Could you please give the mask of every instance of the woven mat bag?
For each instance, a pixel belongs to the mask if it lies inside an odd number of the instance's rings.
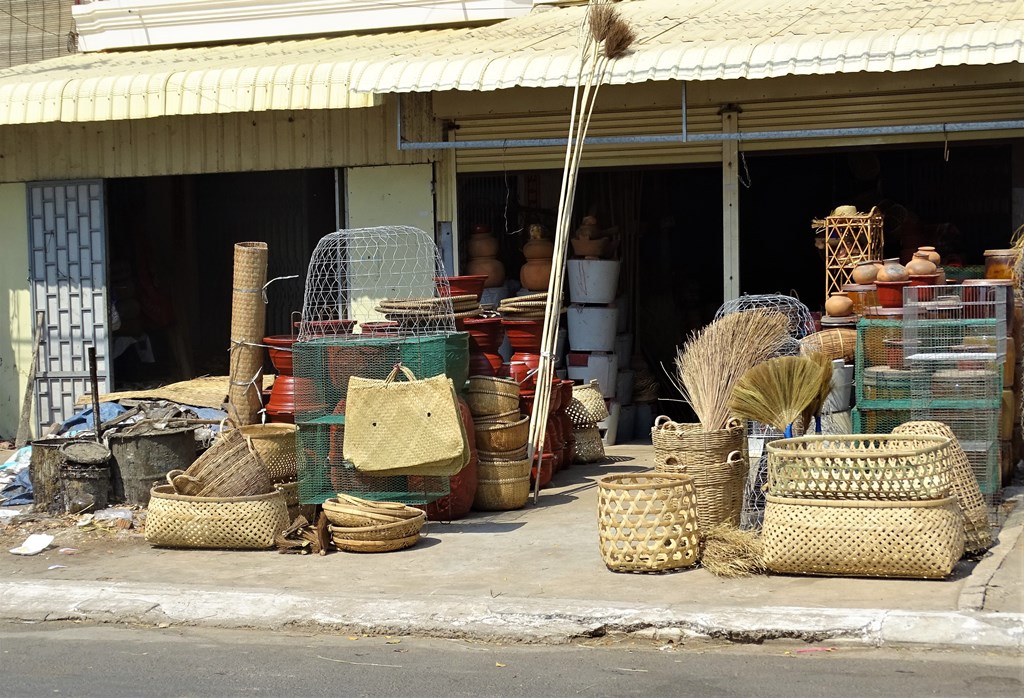
[[[950,439],[949,462],[952,480],[952,489],[965,518],[965,551],[971,554],[983,552],[992,546],[993,542],[986,504],[968,458],[952,430],[945,423],[934,421],[913,421],[901,425],[893,430],[892,434],[939,435]]]
[[[151,545],[158,546],[203,549],[265,549],[273,547],[276,535],[288,526],[289,518],[285,494],[279,491],[250,497],[216,498],[183,496],[176,494],[171,486],[164,485],[152,488],[145,528],[145,538]]]
[[[714,465],[724,463],[733,451],[746,452],[746,428],[740,420],[732,419],[725,429],[705,432],[699,423],[677,423],[662,415],[657,418],[651,430],[652,442],[654,446],[656,464],[680,466],[697,465]]]
[[[620,572],[659,572],[691,566],[697,562],[699,545],[695,490],[691,476],[682,474],[630,473],[606,475],[598,480],[598,524],[601,555],[609,570]]]
[[[769,570],[779,573],[822,575],[922,578],[943,578],[949,575],[965,549],[963,520],[955,497],[922,501],[869,501],[785,498],[767,495],[762,532],[764,562]]]
[[[468,441],[452,380],[442,375],[418,380],[408,368],[398,364],[384,381],[351,376],[348,384],[343,449],[344,458],[361,472],[382,472],[391,475],[451,476],[460,471],[469,461]],[[396,380],[400,370],[407,381]]]
[[[696,493],[698,519],[700,530],[704,531],[723,523],[739,526],[741,516],[746,479],[748,472],[746,460],[739,450],[733,450],[724,461],[718,463],[683,466],[668,464],[662,465],[656,464],[655,470],[659,473],[684,473],[691,476]]]

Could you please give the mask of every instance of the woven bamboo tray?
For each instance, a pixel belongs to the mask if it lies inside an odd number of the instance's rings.
[[[725,429],[705,432],[699,423],[676,423],[664,415],[657,418],[651,430],[652,442],[654,446],[656,465],[680,467],[684,468],[689,465],[707,465],[711,466],[725,462],[734,450],[745,454],[746,430],[742,422],[733,419]]]
[[[606,475],[598,480],[598,526],[601,555],[609,570],[621,572],[660,572],[694,565],[698,558],[698,530],[696,494],[692,478],[684,474],[631,473]]]
[[[776,440],[767,444],[768,456],[767,493],[776,496],[807,498],[881,500],[930,500],[948,497],[951,492],[951,439],[936,435],[866,435],[810,436]]]
[[[964,525],[955,497],[926,501],[852,501],[784,498],[767,495],[762,532],[764,562],[769,570],[780,573],[819,575],[924,578],[943,578],[949,575],[964,551]]]
[[[194,497],[175,494],[171,486],[163,485],[152,488],[145,529],[145,540],[155,546],[207,549],[264,549],[273,547],[276,535],[287,527],[289,520],[284,494],[278,491],[250,497],[220,498]]]

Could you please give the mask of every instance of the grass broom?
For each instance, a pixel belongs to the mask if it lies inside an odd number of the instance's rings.
[[[822,372],[819,384],[819,391],[817,396],[809,405],[802,416],[805,432],[809,429],[811,416],[814,416],[816,433],[822,434],[822,419],[821,414],[825,403],[831,391],[833,370],[832,359],[820,352],[813,352],[805,357],[812,361],[821,368]]]
[[[822,368],[810,359],[802,357],[780,357],[771,359],[748,370],[737,383],[729,403],[731,410],[739,416],[766,424],[784,433],[786,438],[793,437],[793,424],[816,398],[820,392]]]

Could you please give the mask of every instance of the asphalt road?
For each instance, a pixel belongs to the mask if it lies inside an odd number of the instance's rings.
[[[298,630],[270,632],[169,628],[137,628],[65,623],[0,623],[0,696],[158,696],[311,695],[392,697],[521,696],[699,696],[703,698],[794,698],[802,695],[841,698],[942,696],[1021,697],[1024,693],[1024,660],[1018,655],[848,648],[832,649],[789,643],[771,643],[758,647],[702,644],[679,646],[604,639],[573,646],[495,646],[464,641],[312,634]]]

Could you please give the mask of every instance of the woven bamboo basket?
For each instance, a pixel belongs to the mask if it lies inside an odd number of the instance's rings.
[[[249,440],[237,428],[221,432],[212,446],[184,471],[172,470],[167,475],[167,480],[177,494],[201,497],[244,497],[272,492],[273,487],[267,468]]]
[[[364,526],[352,527],[331,524],[330,530],[333,538],[340,538],[351,541],[382,541],[406,538],[420,533],[426,519],[426,513],[421,511],[417,517],[386,523],[376,523]]]
[[[812,353],[822,353],[832,360],[841,359],[848,363],[854,363],[857,337],[856,329],[835,328],[817,332],[800,339],[800,353],[804,355]]]
[[[518,421],[523,417],[518,406],[515,409],[501,413],[474,417],[474,425],[511,424]]]
[[[296,426],[293,424],[274,424],[250,425],[239,427],[239,431],[250,440],[252,446],[263,462],[273,482],[287,482],[297,479]]]
[[[764,562],[769,570],[780,573],[880,577],[941,578],[947,577],[964,552],[964,533],[963,520],[954,497],[923,501],[856,501],[785,498],[767,495],[762,532]]]
[[[691,476],[683,474],[632,473],[607,475],[598,480],[598,523],[600,547],[603,560],[610,570],[620,572],[660,572],[694,565],[698,558],[698,531],[696,491]]]
[[[525,445],[509,451],[495,451],[477,450],[477,456],[479,461],[511,461],[520,460],[526,458],[528,451],[528,445]]]
[[[746,452],[746,430],[742,422],[734,418],[725,429],[705,432],[699,423],[676,423],[664,415],[657,418],[651,430],[652,442],[654,446],[656,465],[683,467],[694,465],[707,465],[711,466],[725,462],[733,451]]]
[[[489,424],[475,425],[476,443],[478,449],[491,452],[514,451],[527,443],[529,434],[529,417],[523,417],[517,421],[507,424]]]
[[[418,533],[407,537],[377,541],[371,541],[353,540],[337,536],[332,536],[333,543],[340,550],[361,553],[370,553],[391,552],[415,546],[422,537]]]
[[[605,419],[609,416],[607,405],[601,392],[598,381],[594,380],[587,384],[573,387],[573,397],[580,402],[584,412],[590,419],[592,423],[596,423]],[[574,420],[576,423],[576,418],[570,415]]]
[[[605,456],[604,445],[598,427],[594,426],[573,429],[573,434],[575,438],[573,463],[593,463],[603,460]]]
[[[704,531],[722,523],[739,526],[747,473],[747,463],[740,451],[736,450],[727,456],[726,460],[720,463],[683,466],[669,464],[656,466],[655,470],[659,473],[685,473],[692,477],[697,499],[697,513],[700,530]]]
[[[274,489],[284,494],[286,503],[289,508],[299,504],[299,486],[297,481],[292,482],[276,483],[273,484]]]
[[[775,440],[767,444],[768,466],[766,492],[775,496],[805,498],[881,500],[930,500],[948,497],[951,493],[951,441],[946,437],[934,435],[865,434],[861,435],[809,436]]]
[[[348,498],[340,493],[336,498],[329,498],[323,502],[323,510],[331,524],[336,526],[354,528],[398,522],[416,518],[422,514],[421,510],[398,503],[386,502],[375,502],[353,498]]]
[[[489,461],[479,460],[478,465],[478,479],[473,508],[480,511],[508,511],[522,508],[528,502],[530,490],[530,479],[531,465],[529,459],[523,458],[518,460],[498,461]]]
[[[278,491],[249,497],[214,498],[177,495],[171,486],[163,485],[152,488],[145,529],[145,539],[154,546],[208,549],[265,549],[273,547],[276,535],[287,527],[289,520],[284,494]]]
[[[965,551],[974,555],[988,549],[993,543],[987,508],[976,477],[966,454],[950,427],[941,422],[931,421],[915,421],[903,424],[893,430],[892,434],[907,435],[937,435],[950,439],[950,468],[952,481],[951,487],[963,514],[965,522]]]
[[[474,418],[516,410],[519,406],[519,384],[515,381],[509,379],[483,376],[470,376],[465,398]]]

